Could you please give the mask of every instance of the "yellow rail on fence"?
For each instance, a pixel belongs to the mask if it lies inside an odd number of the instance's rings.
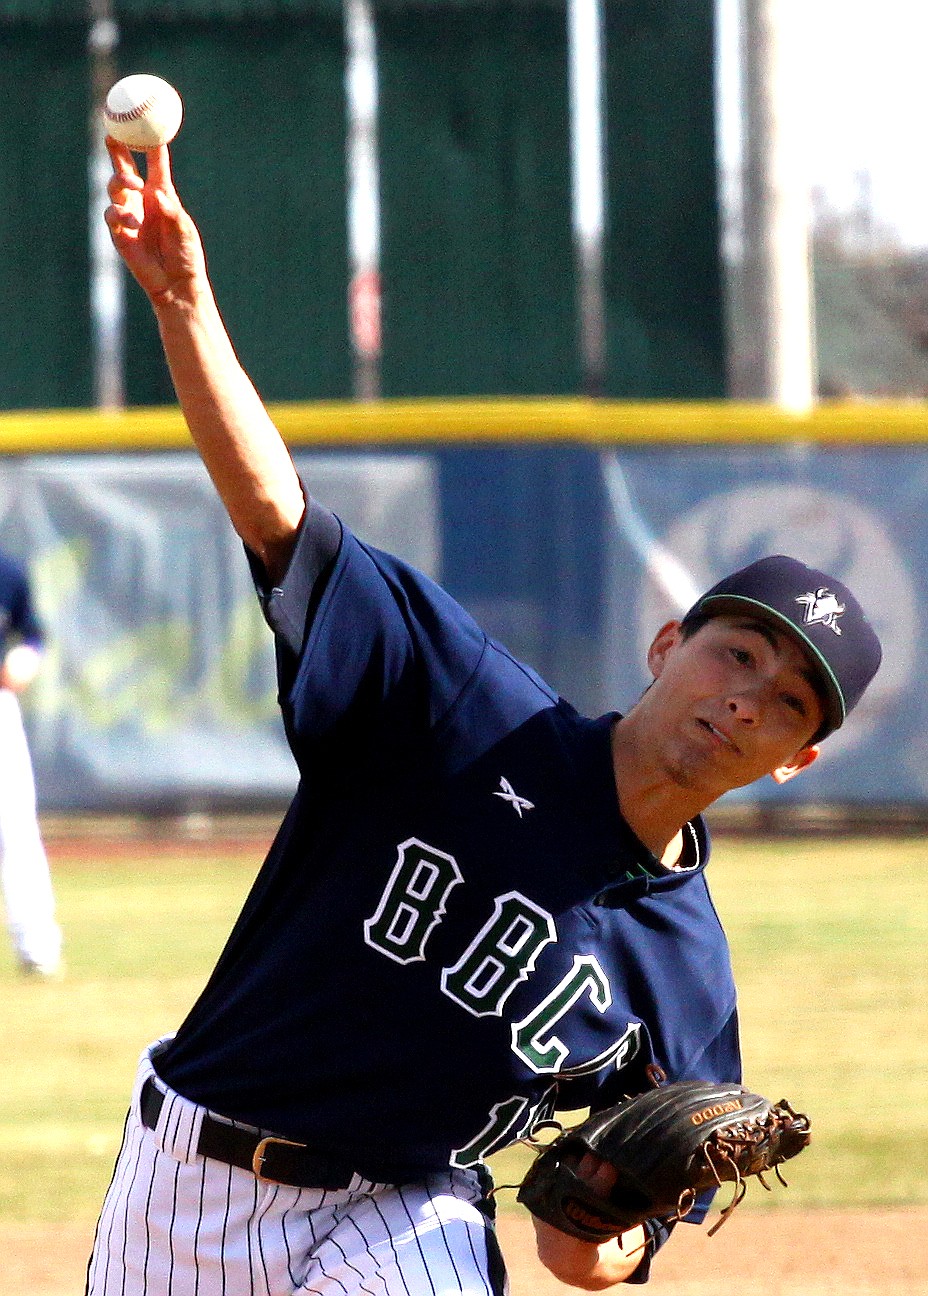
[[[515,398],[511,399],[387,400],[373,402],[279,403],[269,406],[272,416],[289,445],[326,447],[412,444],[573,443],[604,447],[622,444],[673,443],[771,443],[794,441],[822,444],[908,444],[928,441],[928,403],[832,402],[821,404],[807,415],[794,415],[766,404],[738,402],[642,402],[580,398]],[[189,447],[191,440],[177,406],[115,410],[28,411],[0,413],[0,453],[15,454],[165,450]]]

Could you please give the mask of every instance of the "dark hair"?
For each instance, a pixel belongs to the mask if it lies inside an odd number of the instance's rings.
[[[681,623],[680,630],[681,637],[684,641],[690,638],[700,629],[713,618],[712,613],[698,613],[688,618]]]

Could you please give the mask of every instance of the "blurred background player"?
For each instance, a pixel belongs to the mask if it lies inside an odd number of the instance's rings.
[[[10,556],[0,551],[0,871],[8,928],[20,968],[27,974],[51,978],[61,973],[62,934],[55,917],[55,903],[48,863],[38,823],[33,770],[18,697],[32,683],[41,668],[44,636],[33,606],[30,584],[26,570]]]

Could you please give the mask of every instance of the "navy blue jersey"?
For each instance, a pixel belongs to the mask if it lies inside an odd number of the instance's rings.
[[[0,553],[0,659],[15,642],[22,642],[38,649],[43,645],[43,632],[33,607],[28,577],[24,568],[8,555]]]
[[[585,719],[475,624],[447,593],[400,560],[366,546],[313,505],[281,589],[262,591],[266,614],[276,633],[281,707],[300,778],[297,794],[205,990],[156,1066],[165,1080],[184,1095],[229,1116],[307,1143],[340,1158],[374,1181],[399,1182],[445,1166],[472,1164],[523,1135],[557,1107],[595,1106],[643,1086],[643,1066],[656,1060],[672,1078],[739,1079],[735,999],[727,947],[703,877],[709,843],[701,820],[686,827],[687,871],[666,872],[634,835],[619,812],[609,739],[616,716]]]

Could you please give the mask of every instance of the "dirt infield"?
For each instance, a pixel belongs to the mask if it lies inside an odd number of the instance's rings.
[[[654,1275],[645,1290],[655,1296],[837,1296],[928,1296],[928,1209],[917,1210],[738,1213],[710,1240],[704,1228],[681,1228],[655,1266]],[[0,1296],[81,1296],[90,1231],[86,1227],[0,1224],[0,1242],[5,1260],[0,1273]],[[548,1275],[535,1258],[529,1221],[520,1214],[503,1214],[500,1221],[500,1234],[511,1272],[512,1296],[560,1296],[569,1290]]]
[[[705,1228],[680,1227],[655,1264],[651,1281],[644,1290],[657,1296],[803,1296],[928,1296],[928,1210],[844,1211],[753,1213],[741,1210],[711,1239]],[[510,1264],[513,1296],[553,1296],[568,1290],[551,1278],[530,1252],[530,1224],[518,1216],[503,1216],[499,1230]]]

